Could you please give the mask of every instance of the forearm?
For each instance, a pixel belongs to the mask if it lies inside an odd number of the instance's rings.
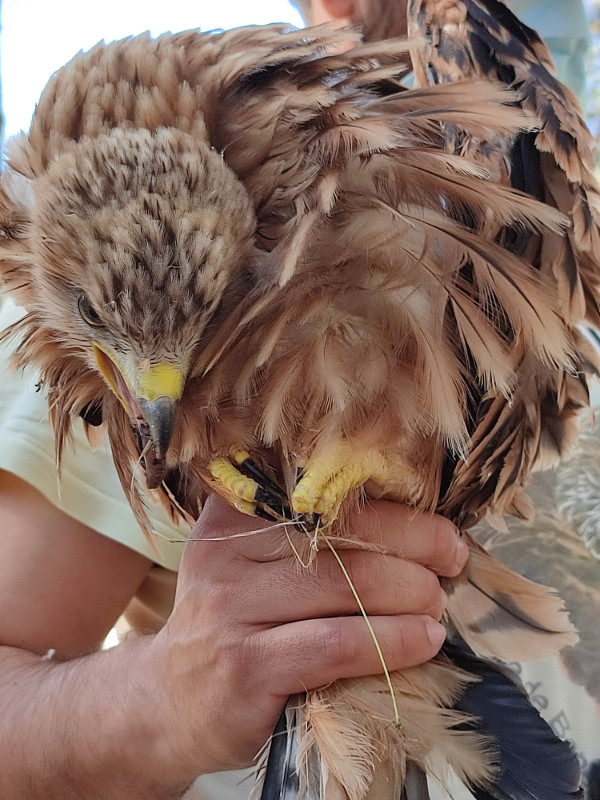
[[[0,647],[0,764],[0,796],[50,800],[78,800],[92,798],[167,800],[181,796],[193,778],[176,775],[177,766],[160,721],[160,701],[144,667],[151,637],[142,637],[112,649],[62,663],[40,659],[37,655],[13,648]]]

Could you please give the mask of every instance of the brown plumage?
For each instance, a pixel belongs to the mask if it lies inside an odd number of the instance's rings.
[[[584,425],[571,457],[555,469],[536,473],[528,490],[536,511],[534,519],[528,522],[507,517],[505,530],[498,530],[487,524],[479,525],[476,531],[478,541],[505,563],[533,580],[552,585],[560,592],[580,637],[576,645],[561,651],[560,658],[572,680],[583,685],[596,703],[600,703],[600,675],[598,671],[600,648],[597,632],[597,621],[600,614],[600,556],[598,515],[600,511],[600,461],[598,445],[600,434],[598,426]]]
[[[146,524],[138,462],[142,451],[147,486],[177,513],[197,514],[203,492],[215,489],[248,513],[293,514],[318,546],[320,529],[343,535],[345,511],[364,496],[383,496],[445,513],[466,528],[487,513],[526,515],[524,489],[534,465],[560,456],[573,438],[575,413],[587,403],[586,375],[594,370],[592,354],[574,325],[584,318],[597,322],[597,219],[587,133],[578,117],[567,144],[551,127],[575,101],[555,82],[547,103],[532,107],[524,91],[549,61],[540,41],[520,62],[519,85],[510,90],[500,69],[450,70],[453,83],[404,90],[396,80],[410,46],[414,63],[430,60],[438,22],[459,15],[458,30],[436,52],[441,65],[462,46],[469,2],[414,4],[413,19],[422,22],[425,46],[399,40],[360,46],[354,33],[327,30],[285,31],[280,25],[214,34],[189,33],[129,39],[81,54],[52,78],[41,98],[29,134],[12,142],[0,193],[0,269],[6,287],[30,313],[13,330],[22,338],[13,362],[39,366],[56,434],[58,461],[74,415],[104,424],[125,490],[142,524]],[[399,705],[399,725],[394,725],[384,679],[345,682],[309,695],[294,714],[300,732],[298,772],[326,800],[398,797],[406,770],[429,768],[437,750],[467,779],[490,786],[495,780],[481,735],[456,728],[466,717],[452,707],[471,677],[444,655],[427,666],[391,676]],[[553,652],[575,638],[553,594],[504,570],[472,542],[473,557],[451,596],[450,619],[475,651],[512,660]],[[514,190],[512,154],[526,140],[548,161],[540,192]],[[277,486],[260,490],[229,463],[248,449],[289,496],[280,499]],[[560,253],[549,267],[545,252]]]

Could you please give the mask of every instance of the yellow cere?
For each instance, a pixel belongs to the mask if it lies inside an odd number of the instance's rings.
[[[150,402],[154,402],[160,397],[169,397],[175,400],[180,399],[183,389],[183,374],[181,368],[169,363],[163,362],[150,367],[140,373],[138,384],[138,396]]]

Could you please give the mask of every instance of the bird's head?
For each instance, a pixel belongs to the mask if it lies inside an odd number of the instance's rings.
[[[71,143],[36,182],[31,231],[34,255],[33,280],[37,288],[35,310],[41,324],[51,329],[58,347],[66,347],[102,375],[138,430],[145,453],[148,487],[159,485],[167,468],[167,457],[187,380],[194,375],[202,349],[219,323],[247,292],[254,253],[255,216],[245,189],[219,155],[197,138],[168,127],[154,131],[115,129],[104,135]]]

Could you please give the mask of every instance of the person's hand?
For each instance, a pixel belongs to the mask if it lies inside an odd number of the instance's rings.
[[[248,765],[269,736],[289,695],[326,684],[334,679],[382,673],[382,667],[369,631],[341,569],[330,550],[319,551],[311,568],[303,568],[289,546],[281,527],[243,516],[218,499],[211,498],[191,534],[181,563],[174,612],[152,646],[162,683],[156,710],[164,715],[166,733],[180,761],[180,769],[190,775]],[[452,525],[441,517],[420,515],[398,504],[378,501],[353,517],[352,524],[362,540],[382,547],[386,553],[348,547],[338,552],[366,609],[389,669],[400,669],[421,663],[436,655],[445,633],[438,621],[446,603],[437,575],[456,576],[468,557]]]

